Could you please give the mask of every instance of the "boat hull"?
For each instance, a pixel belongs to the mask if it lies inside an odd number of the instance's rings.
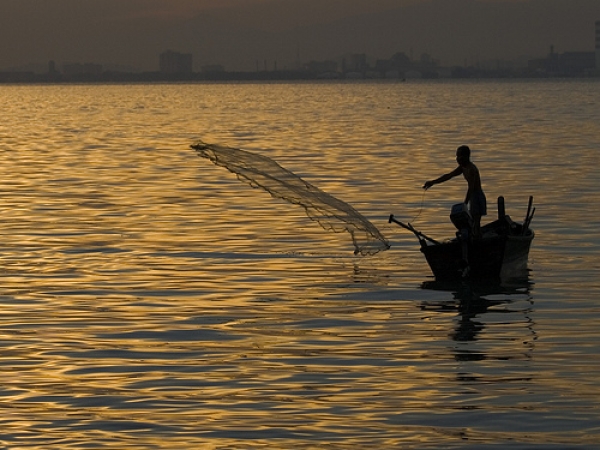
[[[464,241],[459,238],[443,243],[433,244],[421,240],[421,249],[434,275],[437,280],[457,280],[466,278],[487,279],[499,279],[517,276],[527,270],[528,255],[534,235],[533,230],[527,230],[526,235],[494,234],[478,239]]]
[[[478,231],[479,238],[470,237],[472,224],[466,206],[462,204],[454,205],[450,216],[451,220],[458,230],[454,239],[442,242],[436,240],[415,229],[410,223],[406,224],[396,219],[392,213],[387,222],[396,224],[412,232],[418,239],[423,253],[437,281],[461,281],[467,279],[481,281],[503,281],[527,277],[527,266],[530,247],[535,234],[530,225],[535,212],[532,195],[530,196],[526,216],[522,223],[515,222],[505,213],[504,197],[500,196],[498,200],[498,219],[481,227]]]

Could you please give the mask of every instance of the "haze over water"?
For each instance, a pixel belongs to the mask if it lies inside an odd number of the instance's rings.
[[[599,330],[599,204],[600,84],[596,81],[554,81],[146,85],[0,86],[3,121],[0,125],[2,227],[0,314],[0,443],[7,448],[299,448],[595,448],[600,437]],[[436,286],[412,233],[386,223],[389,213],[440,240],[454,235],[449,209],[464,197],[465,182],[457,179],[423,192],[422,183],[455,168],[454,149],[468,143],[484,180],[490,220],[496,215],[495,198],[505,195],[508,215],[522,221],[530,194],[536,199],[529,279],[499,286]],[[351,204],[381,230],[393,247],[372,257],[355,257],[349,235],[326,232],[304,215],[304,211],[239,182],[232,174],[199,157],[188,147],[198,139],[262,153],[321,189]]]

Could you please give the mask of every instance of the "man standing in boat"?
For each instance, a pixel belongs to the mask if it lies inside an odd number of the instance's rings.
[[[470,161],[470,148],[465,145],[458,147],[456,154],[456,160],[459,165],[452,172],[445,174],[434,180],[426,181],[423,188],[427,189],[436,184],[442,183],[462,174],[468,183],[468,187],[465,199],[465,203],[469,205],[469,210],[472,220],[472,229],[474,237],[481,237],[481,232],[480,225],[482,216],[487,215],[487,209],[486,198],[481,185],[480,173],[474,163]]]

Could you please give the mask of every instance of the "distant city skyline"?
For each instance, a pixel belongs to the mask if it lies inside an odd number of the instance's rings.
[[[445,66],[471,65],[490,60],[515,61],[546,57],[552,45],[557,53],[594,51],[595,22],[600,19],[600,0],[226,0],[0,0],[0,70],[47,64],[52,59],[58,66],[74,63],[92,63],[148,71],[158,70],[158,55],[168,49],[193,55],[194,71],[200,71],[203,66],[221,66],[231,71],[251,71],[265,64],[271,69],[291,70],[308,61],[339,60],[347,54],[366,54],[372,62],[402,52],[417,60],[425,52]]]

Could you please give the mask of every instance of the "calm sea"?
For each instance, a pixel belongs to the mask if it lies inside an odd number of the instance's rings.
[[[593,449],[600,440],[600,180],[600,81],[447,82],[368,83],[0,86],[0,166],[1,245],[0,250],[0,449],[359,448],[442,448]],[[458,178],[424,192],[421,184],[455,168],[454,151],[461,143],[470,145],[483,179],[492,219],[496,213],[495,198],[504,194],[508,215],[523,220],[529,195],[534,195],[536,236],[530,255],[528,279],[496,286],[440,286],[434,283],[413,234],[386,222],[390,212],[436,239],[452,237],[449,209],[464,197],[465,181]],[[391,249],[369,257],[354,257],[350,236],[323,230],[299,208],[242,183],[232,174],[199,157],[188,147],[197,140],[247,149],[272,158],[316,186],[346,202],[370,219],[391,242]]]

